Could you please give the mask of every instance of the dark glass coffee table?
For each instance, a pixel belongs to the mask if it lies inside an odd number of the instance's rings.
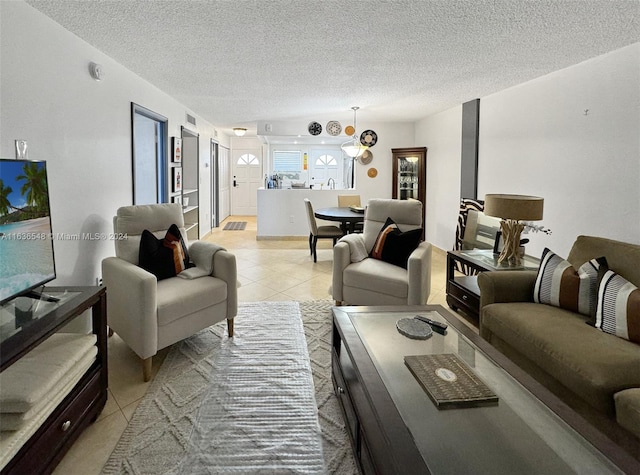
[[[332,363],[334,387],[339,399],[356,458],[363,473],[399,474],[458,473],[489,474],[640,473],[640,463],[612,442],[442,307],[438,305],[415,307],[334,307]],[[405,365],[403,356],[454,353],[499,397],[498,405],[442,409],[438,408]],[[396,330],[396,320],[418,314],[448,324],[446,335],[435,333],[427,340],[409,339]]]

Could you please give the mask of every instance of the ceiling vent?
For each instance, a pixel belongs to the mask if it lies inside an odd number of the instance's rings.
[[[193,125],[195,128],[196,126],[196,118],[187,113],[186,114],[186,121],[187,123]]]

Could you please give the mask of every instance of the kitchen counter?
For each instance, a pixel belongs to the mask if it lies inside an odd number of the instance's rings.
[[[333,190],[325,187],[321,189],[296,188],[288,189],[271,189],[259,188],[257,192],[257,239],[262,240],[288,238],[309,238],[309,227],[303,198],[308,198],[315,209],[338,206],[338,195],[359,194],[357,190],[351,189],[339,189]],[[325,221],[318,220],[319,225],[336,224]]]

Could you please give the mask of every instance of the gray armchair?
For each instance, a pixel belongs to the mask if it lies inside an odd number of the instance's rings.
[[[333,248],[333,268],[332,295],[337,305],[347,304],[352,305],[425,305],[430,293],[432,244],[422,241],[409,257],[407,269],[373,258],[366,258],[357,262],[352,262],[350,243],[339,241]],[[381,229],[389,217],[395,221],[402,232],[422,227],[422,203],[416,200],[372,199],[368,203],[365,215],[363,236],[364,244],[363,252],[369,254]]]
[[[183,239],[187,243],[186,233],[181,206],[177,204],[159,204],[120,207],[114,219],[114,232],[123,239],[115,239],[116,257],[105,258],[102,263],[103,280],[107,288],[108,324],[111,331],[115,331],[142,360],[144,381],[150,380],[152,357],[160,350],[222,320],[227,318],[228,334],[233,337],[233,320],[237,313],[237,277],[235,256],[215,244],[197,240],[187,248],[192,258],[198,257],[196,272],[205,276],[189,279],[176,276],[158,281],[155,276],[137,265],[142,231],[146,229],[161,239],[172,224],[176,224],[181,232]]]

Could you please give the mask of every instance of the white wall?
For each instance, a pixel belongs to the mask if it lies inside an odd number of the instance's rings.
[[[539,223],[553,231],[552,235],[530,234],[531,243],[527,245],[527,253],[538,255],[546,246],[566,257],[577,235],[586,233],[640,244],[640,87],[640,43],[621,49],[483,98],[480,103],[479,170],[479,199],[487,193],[514,193],[538,195],[545,198],[544,219]],[[416,124],[416,143],[429,147],[428,156],[426,238],[440,248],[451,249],[454,242],[460,180],[461,107],[423,119]],[[457,170],[446,169],[449,160]],[[428,213],[435,204],[437,216]],[[431,173],[434,166],[440,173]]]
[[[47,160],[50,186],[53,233],[109,233],[112,229],[112,217],[119,206],[132,204],[131,145],[131,101],[169,118],[169,136],[179,136],[187,112],[196,117],[200,136],[200,164],[209,160],[209,143],[215,133],[213,126],[164,93],[75,36],[25,3],[2,1],[0,8],[0,156],[14,158],[14,139],[26,139],[29,145],[29,158]],[[58,277],[54,283],[60,285],[93,285],[100,274],[101,259],[114,253],[113,241],[71,241],[57,240],[54,244]],[[101,63],[106,76],[100,83],[89,77],[88,65],[91,61]],[[221,134],[220,142],[228,145],[228,138]]]
[[[416,145],[427,145],[426,195],[425,234],[426,240],[443,249],[451,249],[454,242],[460,198],[460,186],[462,105],[435,115],[430,116],[416,123]]]
[[[554,231],[551,235],[532,234],[530,248],[540,253],[546,245],[566,257],[576,235],[587,234],[640,243],[640,43],[638,43],[482,99],[480,109],[479,194],[498,192],[531,194],[545,197],[544,220],[540,223]]]

